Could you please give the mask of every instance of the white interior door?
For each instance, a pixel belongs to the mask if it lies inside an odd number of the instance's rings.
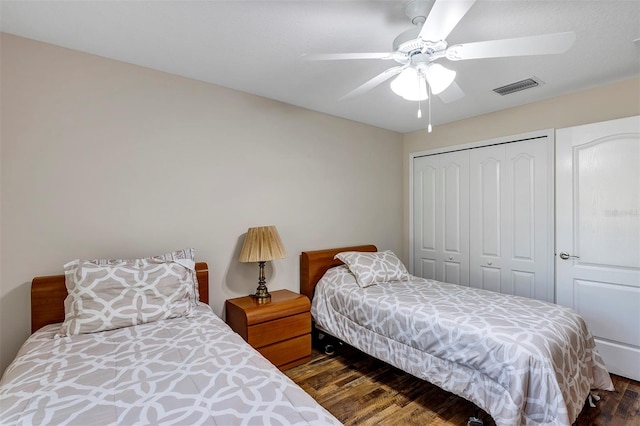
[[[585,318],[610,372],[640,381],[640,116],[622,119],[558,130],[556,134],[556,243],[557,303],[571,307]]]
[[[465,151],[418,157],[414,161],[413,196],[414,252],[413,271],[414,275],[435,280],[469,286],[469,189],[468,184],[469,174],[468,165],[469,154]]]

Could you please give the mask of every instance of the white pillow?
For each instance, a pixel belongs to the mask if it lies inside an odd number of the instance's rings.
[[[363,252],[351,251],[338,253],[334,258],[338,259],[345,263],[349,269],[354,275],[358,284],[364,288],[374,284],[395,281],[401,281],[410,279],[410,275],[403,264],[392,251],[387,250],[382,252]]]
[[[195,262],[184,259],[176,261],[159,257],[128,260],[113,260],[101,259],[90,261],[77,259],[64,265],[65,279],[68,295],[65,300],[65,318],[57,337],[97,332],[119,328],[165,319],[191,315],[194,311],[193,294],[193,278],[195,274]]]

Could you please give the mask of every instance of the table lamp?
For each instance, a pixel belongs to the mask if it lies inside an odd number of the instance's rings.
[[[267,288],[264,272],[265,262],[286,257],[286,253],[282,242],[275,226],[266,226],[262,227],[253,227],[248,229],[247,234],[242,247],[239,259],[240,262],[258,262],[259,266],[259,282],[256,293],[252,297],[259,300],[264,301],[271,298]]]

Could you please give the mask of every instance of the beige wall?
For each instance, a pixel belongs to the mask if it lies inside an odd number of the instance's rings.
[[[634,78],[526,105],[433,127],[432,134],[422,131],[404,134],[404,216],[404,235],[403,258],[408,262],[409,250],[409,164],[410,154],[423,151],[455,145],[488,140],[546,129],[552,129],[568,127],[626,117],[640,114],[640,78]]]
[[[289,255],[267,267],[268,288],[299,290],[299,252],[305,250],[366,243],[400,252],[402,244],[402,135],[192,80],[3,34],[1,41],[1,185],[0,362],[3,371],[30,332],[29,285],[34,276],[62,273],[62,264],[74,258],[147,256],[185,247],[194,247],[199,260],[209,262],[211,306],[221,315],[225,298],[253,293],[257,285],[258,265],[238,263],[239,247],[249,226],[277,225]]]

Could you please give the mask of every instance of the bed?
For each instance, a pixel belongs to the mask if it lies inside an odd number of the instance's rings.
[[[611,380],[584,320],[571,309],[545,302],[425,279],[411,276],[392,252],[378,252],[375,246],[367,245],[305,252],[301,254],[301,292],[312,299],[312,317],[317,328],[366,353],[468,400],[484,410],[500,425],[572,425],[593,389],[614,390]]]
[[[81,331],[61,335],[69,318],[68,294],[72,294],[65,285],[65,275],[34,278],[31,289],[33,333],[24,344],[0,381],[0,425],[26,424],[127,425],[141,424],[174,425],[264,425],[340,425],[339,421],[229,328],[208,306],[208,264],[191,262],[186,274],[180,303],[171,302],[174,308],[182,303],[189,312],[184,315],[170,315],[126,326],[97,331],[86,329],[97,325],[78,315],[69,330]],[[166,274],[159,278],[146,270],[136,272],[141,280],[155,283],[154,291],[161,291]],[[149,300],[141,300],[139,294],[134,297],[136,309],[162,316]],[[108,300],[115,309],[117,296]],[[123,276],[110,272],[116,281]],[[120,312],[131,313],[130,307]],[[65,274],[70,275],[65,264]]]

